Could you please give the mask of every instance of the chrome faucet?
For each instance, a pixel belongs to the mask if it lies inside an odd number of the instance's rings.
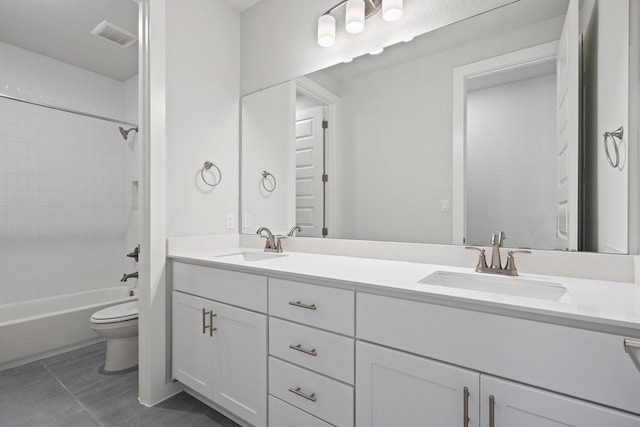
[[[287,236],[292,237],[295,235],[296,231],[299,232],[301,232],[302,231],[300,226],[296,225],[292,227]]]
[[[139,273],[137,272],[133,272],[135,273],[125,274],[124,274],[121,280],[121,282],[126,282],[128,279],[133,278],[138,278]]]
[[[281,240],[282,239],[286,238],[286,236],[278,235],[274,236],[270,230],[266,227],[261,227],[257,230],[257,234],[267,239],[266,240],[264,251],[267,252],[273,252],[282,253],[283,251]],[[266,236],[262,234],[263,230],[267,234]]]
[[[508,251],[508,255],[505,267],[502,268],[500,253],[500,247],[502,247],[502,242],[507,238],[503,231],[498,232],[500,233],[493,234],[491,238],[492,256],[491,265],[487,266],[485,253],[485,249],[474,247],[466,247],[465,249],[479,250],[480,254],[475,270],[476,272],[514,276],[518,276],[518,272],[515,264],[514,253],[525,253],[529,254],[532,252],[528,250],[512,250]]]
[[[503,240],[507,238],[503,231],[499,231],[499,232],[492,235],[491,240],[492,250],[491,269],[501,269],[502,267],[501,265],[500,248],[503,244]]]

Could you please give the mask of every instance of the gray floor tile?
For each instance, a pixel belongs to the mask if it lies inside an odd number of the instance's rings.
[[[0,372],[0,426],[25,427],[140,427],[148,426],[161,427],[189,426],[194,427],[237,427],[239,426],[186,393],[181,393],[149,409],[138,402],[138,371],[115,375],[100,374],[99,369],[104,363],[106,347],[104,342],[71,352]]]
[[[60,420],[60,424],[52,424],[46,426],[48,427],[101,427],[98,421],[86,411],[82,411]]]
[[[42,362],[54,375],[59,376],[83,368],[99,366],[104,363],[106,351],[106,341],[94,344],[80,349],[43,359]]]
[[[0,402],[0,425],[4,426],[21,427],[29,427],[55,425],[64,425],[63,420],[73,416],[83,411],[82,406],[68,393],[61,386],[60,389],[55,391],[49,390],[44,394],[37,390],[31,390],[40,397],[36,399],[24,398],[29,394],[23,391],[13,399],[6,401]]]
[[[241,427],[236,423],[222,415],[216,411],[210,409],[210,410],[191,424],[188,425],[188,427]]]
[[[137,417],[143,417],[154,408],[148,408],[138,402],[138,395],[137,388],[125,392],[110,396],[105,396],[101,402],[88,409],[89,413],[101,423],[104,427],[119,426],[128,420]]]
[[[119,425],[119,427],[160,427],[189,426],[211,409],[191,396],[183,392],[163,402],[132,418]]]
[[[98,365],[90,368],[82,368],[75,373],[68,373],[58,378],[73,395],[82,404],[89,409],[101,404],[105,399],[131,392],[137,396],[138,384],[138,372],[135,371],[119,375],[109,375],[103,374],[98,371]]]

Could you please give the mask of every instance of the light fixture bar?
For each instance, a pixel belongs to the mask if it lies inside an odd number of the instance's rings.
[[[342,0],[335,5],[319,17],[318,22],[318,44],[323,47],[329,47],[334,45],[336,34],[336,22],[335,17],[331,14],[341,7],[345,5],[345,30],[353,35],[364,31],[365,20],[374,15],[382,8],[383,14],[383,20],[389,22],[394,22],[401,18],[403,11],[403,0]]]

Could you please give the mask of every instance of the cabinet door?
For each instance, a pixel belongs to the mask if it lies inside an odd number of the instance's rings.
[[[483,426],[488,427],[562,427],[572,426],[581,427],[640,427],[640,417],[631,415],[561,395],[483,375],[481,379],[481,409]]]
[[[214,331],[213,335],[213,401],[226,409],[257,427],[266,425],[267,405],[267,325],[266,316],[241,309],[218,303],[214,303],[213,308],[215,315],[213,322]]]
[[[409,354],[369,344],[358,342],[356,346],[356,427],[419,426],[460,426],[479,427],[479,374],[477,373]],[[464,423],[465,406],[468,413],[468,424]]]
[[[172,339],[172,371],[173,377],[182,383],[205,396],[210,397],[213,391],[212,382],[212,352],[213,340],[209,331],[211,319],[210,314],[213,305],[212,301],[179,292],[173,290]]]

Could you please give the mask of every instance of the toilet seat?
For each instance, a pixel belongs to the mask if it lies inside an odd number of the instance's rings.
[[[120,322],[124,322],[132,320],[137,320],[139,312],[137,301],[129,302],[108,307],[98,311],[93,314],[90,319],[91,323],[96,324],[103,324]]]

